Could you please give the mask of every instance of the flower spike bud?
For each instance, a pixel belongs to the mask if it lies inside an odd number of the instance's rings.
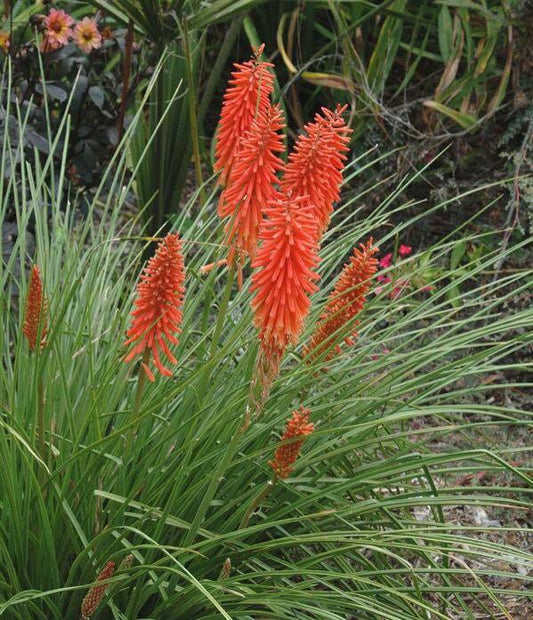
[[[98,575],[95,582],[91,587],[88,593],[83,600],[81,608],[81,616],[82,620],[88,620],[93,616],[101,602],[109,586],[109,583],[98,583],[104,581],[105,581],[111,578],[115,571],[115,564],[111,560]]]
[[[262,220],[265,205],[269,204],[279,195],[275,186],[277,182],[276,171],[283,169],[284,163],[276,154],[284,150],[282,130],[285,126],[280,107],[269,105],[266,111],[260,112],[240,142],[240,148],[234,160],[227,187],[221,194],[218,210],[220,217],[231,217],[226,227],[226,241],[230,249],[228,263],[232,264],[235,254],[242,260],[245,255],[254,256],[257,247],[259,227]]]
[[[182,307],[185,290],[184,285],[184,261],[182,253],[182,244],[177,233],[169,233],[159,244],[153,257],[149,259],[137,287],[137,296],[134,308],[131,314],[132,320],[125,346],[134,345],[123,361],[128,362],[148,349],[152,353],[154,365],[162,375],[171,376],[171,372],[162,363],[160,353],[162,351],[172,364],[178,364],[167,344],[178,344],[177,334],[181,333]],[[145,367],[146,376],[153,381],[154,377],[149,368]]]
[[[371,285],[371,280],[377,270],[378,262],[374,256],[379,250],[374,245],[371,237],[365,244],[360,244],[360,248],[354,248],[353,254],[348,263],[346,263],[330,295],[324,311],[311,338],[309,343],[305,349],[305,353],[308,359],[314,359],[327,351],[325,360],[331,359],[335,354],[340,352],[339,344],[335,347],[331,346],[340,338],[344,337],[345,342],[349,345],[353,344],[353,340],[358,335],[354,328],[358,322],[353,321],[363,309],[367,293]],[[350,334],[344,334],[346,325],[350,325]]]
[[[241,64],[235,63],[225,94],[218,129],[215,156],[216,160],[214,166],[215,172],[220,173],[220,183],[224,187],[228,181],[235,157],[240,147],[240,142],[258,114],[267,112],[270,102],[270,95],[273,89],[274,76],[270,70],[273,64],[259,60],[265,45],[261,46],[254,50],[254,58]]]
[[[300,453],[305,437],[311,434],[314,430],[314,425],[309,422],[310,410],[303,407],[293,411],[291,419],[287,422],[284,434],[281,439],[282,443],[275,452],[274,459],[268,463],[273,468],[275,473],[280,479],[286,479],[293,470],[293,465],[296,461]]]
[[[40,348],[42,349],[46,344],[47,323],[46,318],[46,309],[47,303],[43,293],[43,286],[39,267],[33,264],[30,280],[24,316],[23,330],[32,351],[36,349],[40,330]]]
[[[316,227],[311,207],[304,204],[305,198],[295,199],[289,196],[284,196],[267,207],[266,218],[262,223],[259,234],[262,243],[252,264],[255,270],[252,279],[251,293],[255,293],[252,304],[255,317],[254,321],[259,333],[262,355],[273,363],[279,362],[288,344],[296,344],[301,333],[310,307],[310,294],[317,290],[315,282],[319,277],[315,270],[318,263]]]
[[[291,193],[293,197],[306,197],[307,203],[313,207],[314,215],[318,223],[317,233],[320,237],[328,226],[334,203],[340,199],[340,186],[342,182],[342,172],[345,164],[351,130],[346,125],[341,116],[347,107],[337,106],[335,112],[322,107],[322,114],[317,113],[313,122],[305,125],[306,134],[301,134],[298,138],[289,159],[281,184],[281,191],[287,194]]]

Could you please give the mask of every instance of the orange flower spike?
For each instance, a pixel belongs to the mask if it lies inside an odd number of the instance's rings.
[[[276,475],[282,479],[286,479],[293,470],[292,466],[296,461],[300,453],[305,437],[311,434],[314,430],[314,425],[309,422],[310,410],[303,407],[298,410],[293,411],[291,419],[287,422],[284,434],[281,439],[282,443],[275,452],[274,459],[268,463],[273,468]]]
[[[88,620],[93,616],[101,602],[110,584],[106,583],[105,584],[97,583],[110,579],[113,575],[115,571],[115,563],[110,560],[96,578],[96,582],[89,590],[89,591],[83,600],[81,608],[81,616],[82,620]]]
[[[305,351],[306,355],[313,357],[319,356],[327,350],[326,360],[331,359],[336,352],[340,352],[340,346],[332,347],[332,345],[342,332],[344,327],[351,322],[354,328],[357,323],[353,320],[363,309],[367,293],[371,285],[371,280],[377,270],[378,262],[374,256],[378,251],[378,247],[372,247],[373,241],[371,237],[365,244],[360,244],[360,249],[355,248],[349,262],[345,264],[326,305],[325,310],[318,323],[315,331]],[[354,329],[345,339],[346,344],[353,344],[353,339],[358,335]]]
[[[162,364],[160,354],[161,350],[172,364],[178,363],[167,344],[178,344],[177,334],[181,332],[180,326],[182,319],[181,308],[184,296],[184,262],[181,242],[177,233],[169,233],[159,244],[153,257],[149,259],[137,287],[137,297],[133,311],[131,312],[132,320],[125,346],[135,344],[123,361],[128,362],[138,355],[142,355],[147,348],[151,351],[155,367],[164,375],[171,376],[171,372]],[[147,366],[145,370],[149,379],[154,380],[153,374]]]
[[[347,107],[337,106],[335,113],[322,107],[322,115],[316,113],[314,122],[305,125],[306,135],[302,134],[298,138],[289,159],[280,187],[284,193],[291,193],[296,197],[306,197],[309,204],[313,205],[318,225],[317,234],[321,235],[328,226],[334,203],[340,199],[340,186],[342,182],[342,172],[346,158],[345,154],[348,150],[349,136],[352,130],[347,127],[341,116]]]
[[[295,200],[290,197],[282,197],[267,208],[266,217],[261,226],[259,236],[262,243],[252,264],[255,270],[252,279],[251,292],[256,292],[251,304],[255,315],[254,322],[259,331],[262,351],[267,359],[280,359],[288,344],[296,344],[304,325],[310,306],[309,295],[318,289],[314,282],[319,276],[314,270],[318,263],[316,225],[313,218],[312,207],[303,204],[303,199]]]
[[[233,262],[234,254],[254,256],[257,247],[259,227],[262,220],[264,206],[271,203],[278,194],[275,185],[277,181],[276,172],[284,167],[284,163],[276,154],[284,150],[283,135],[279,132],[285,127],[280,107],[269,105],[265,112],[259,112],[257,118],[242,139],[230,174],[228,186],[222,193],[218,210],[220,217],[232,217],[226,228],[227,242],[230,248],[229,263]]]
[[[253,50],[255,55],[252,59],[241,64],[235,63],[235,68],[225,93],[218,129],[214,170],[220,174],[220,183],[225,186],[229,178],[230,172],[242,138],[258,114],[267,112],[270,105],[270,95],[273,89],[274,76],[270,70],[272,64],[259,60],[264,48],[264,44]]]
[[[47,323],[46,320],[46,300],[43,294],[43,286],[39,267],[33,264],[29,285],[24,317],[23,332],[28,340],[31,351],[36,350],[39,333],[39,327],[41,337],[40,346],[41,350],[46,344]]]

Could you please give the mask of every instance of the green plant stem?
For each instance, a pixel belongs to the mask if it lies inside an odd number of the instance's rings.
[[[202,173],[198,131],[197,106],[195,86],[193,73],[191,52],[189,42],[189,34],[186,18],[182,20],[183,35],[183,44],[187,76],[187,89],[189,105],[189,115],[191,127],[191,134],[196,177],[200,200],[202,205],[206,203],[206,198]]]
[[[241,521],[238,529],[243,529],[247,527],[250,520],[253,514],[263,500],[267,497],[274,487],[277,481],[277,477],[275,477],[267,483],[263,489],[254,499],[251,503]]]
[[[45,403],[44,386],[42,378],[39,377],[37,389],[37,415],[38,437],[38,443],[39,453],[43,461],[46,462],[45,428],[45,416],[44,409]]]
[[[134,438],[143,394],[147,376],[144,365],[148,364],[150,357],[150,349],[145,348],[139,368],[137,385],[134,398],[134,402],[132,412],[132,418],[133,424],[129,434],[131,441]]]
[[[221,305],[216,324],[210,351],[211,357],[215,354],[220,338],[231,295],[232,287],[235,274],[235,269],[232,265],[228,271],[228,278],[224,292],[224,294]]]

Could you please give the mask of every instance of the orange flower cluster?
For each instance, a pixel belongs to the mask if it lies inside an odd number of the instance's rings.
[[[259,227],[263,217],[264,206],[272,202],[278,193],[275,187],[277,171],[283,168],[283,161],[275,154],[284,151],[283,137],[280,133],[284,126],[281,109],[269,104],[266,110],[258,112],[257,116],[240,141],[240,148],[235,156],[227,187],[222,193],[219,204],[218,212],[220,216],[231,218],[226,227],[226,241],[230,249],[227,263],[232,264],[236,252],[242,259],[245,254],[253,257],[257,247]]]
[[[220,174],[220,182],[224,187],[227,183],[235,158],[240,147],[240,142],[259,114],[267,112],[270,105],[270,95],[273,89],[274,76],[269,69],[273,64],[259,60],[265,46],[261,44],[260,48],[254,49],[254,58],[241,64],[235,63],[229,85],[224,95],[224,101],[218,128],[214,170]]]
[[[353,321],[363,308],[371,281],[378,267],[378,262],[374,255],[378,252],[378,248],[373,246],[373,241],[371,237],[365,244],[360,244],[360,249],[355,248],[351,259],[344,267],[327,302],[325,310],[308,345],[305,350],[306,355],[314,359],[327,351],[325,360],[331,359],[336,352],[340,352],[340,346],[332,347],[333,343],[342,335],[343,328],[350,323],[353,329],[357,323]],[[345,338],[346,344],[351,344],[358,333],[354,330]]]
[[[316,226],[313,218],[312,207],[302,204],[303,200],[284,197],[269,206],[266,211],[266,217],[260,230],[260,239],[262,243],[252,264],[255,269],[252,279],[251,291],[256,293],[251,305],[255,314],[255,324],[259,331],[262,349],[267,359],[279,359],[283,354],[288,344],[295,344],[302,330],[310,305],[309,295],[317,289],[314,282],[319,277],[314,270],[318,262],[316,238]]]
[[[104,584],[98,582],[101,582],[110,579],[113,575],[115,571],[115,564],[113,561],[109,561],[104,568],[98,575],[96,579],[96,583],[92,586],[83,600],[81,608],[81,616],[82,620],[89,620],[94,614],[101,602],[109,586],[108,582]]]
[[[32,268],[24,317],[23,330],[32,351],[36,349],[39,335],[39,328],[41,337],[40,344],[40,349],[46,345],[47,322],[46,321],[46,300],[43,294],[43,286],[39,267],[35,264]]]
[[[268,463],[274,470],[275,474],[282,479],[287,478],[294,468],[292,467],[299,455],[305,436],[310,435],[314,430],[314,425],[309,422],[310,410],[303,407],[298,410],[293,411],[291,419],[287,422],[284,434],[281,439],[282,443],[275,452],[274,459]]]
[[[89,53],[94,49],[100,48],[102,44],[102,36],[99,31],[96,21],[88,17],[84,18],[75,25],[75,20],[67,13],[63,10],[52,8],[49,13],[44,19],[43,26],[44,27],[43,38],[40,46],[41,52],[49,52],[57,50],[67,44],[71,38],[84,53]]]
[[[298,138],[293,151],[290,155],[281,184],[281,189],[284,194],[305,198],[308,204],[313,206],[313,215],[317,222],[317,232],[320,236],[328,226],[334,202],[338,201],[343,169],[346,158],[345,152],[348,151],[349,136],[352,130],[347,127],[341,116],[347,107],[337,106],[335,113],[322,107],[322,115],[317,113],[313,122],[305,125],[306,135],[302,134]]]
[[[182,319],[181,308],[184,296],[184,264],[181,242],[177,233],[169,233],[159,244],[155,254],[149,261],[137,286],[137,296],[134,309],[131,314],[133,320],[124,346],[135,344],[123,361],[129,362],[136,356],[144,353],[146,349],[151,351],[156,368],[164,375],[170,376],[171,372],[163,365],[160,356],[161,350],[172,364],[177,363],[166,342],[176,345],[178,341],[176,334],[181,332],[180,326]],[[149,379],[153,382],[154,376],[146,364],[144,368]]]

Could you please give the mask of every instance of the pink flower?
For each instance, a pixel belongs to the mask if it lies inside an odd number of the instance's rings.
[[[385,269],[391,266],[392,260],[392,253],[387,253],[384,257],[380,259],[378,264],[381,268]]]
[[[51,9],[44,22],[44,36],[40,48],[42,52],[46,52],[56,50],[68,43],[68,40],[73,36],[72,27],[74,24],[74,19],[63,10]]]
[[[100,48],[102,44],[102,36],[99,31],[95,20],[86,17],[79,21],[74,30],[74,39],[77,46],[83,51],[88,54],[94,49]]]
[[[399,255],[403,257],[405,257],[411,254],[412,252],[412,247],[410,246],[405,245],[401,244],[399,250]]]

